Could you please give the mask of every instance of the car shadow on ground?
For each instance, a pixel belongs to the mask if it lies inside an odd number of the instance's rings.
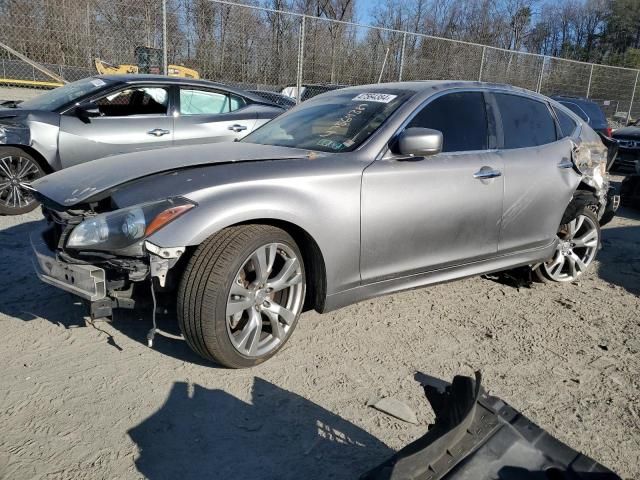
[[[598,266],[597,274],[604,281],[621,287],[633,294],[640,295],[640,226],[632,225],[627,225],[623,224],[609,225],[602,228],[602,248],[597,254]],[[482,275],[484,279],[517,289],[524,288],[529,288],[537,283],[535,277],[526,266],[512,270]],[[617,214],[622,219],[640,221],[640,211],[622,207]]]
[[[140,473],[151,480],[196,479],[208,478],[215,479],[299,479],[356,478],[394,453],[391,449],[365,431],[314,403],[302,397],[256,377],[252,389],[252,401],[248,403],[220,390],[210,390],[200,385],[177,382],[173,384],[165,402],[156,412],[127,432],[141,451],[134,463]]]

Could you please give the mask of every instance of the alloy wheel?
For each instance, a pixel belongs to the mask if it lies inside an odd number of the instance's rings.
[[[548,261],[542,264],[541,267],[548,278],[558,282],[571,282],[576,280],[590,265],[594,259],[599,245],[599,230],[593,219],[586,215],[582,214],[567,224],[562,226],[558,232],[559,242],[553,257]]]
[[[11,155],[0,158],[0,205],[4,206],[11,209],[18,209],[30,206],[36,201],[31,190],[30,183],[41,176],[41,172],[40,168],[34,160],[22,156]]]
[[[234,347],[239,353],[247,357],[260,357],[270,353],[285,341],[291,332],[296,319],[303,307],[305,290],[302,266],[294,251],[283,243],[270,243],[255,250],[244,262],[235,276],[228,296],[226,308],[226,320],[227,332]]]

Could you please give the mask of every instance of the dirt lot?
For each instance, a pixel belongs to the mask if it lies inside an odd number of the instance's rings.
[[[578,285],[517,288],[488,279],[476,278],[364,302],[327,315],[305,314],[287,347],[272,360],[254,369],[241,371],[224,370],[202,363],[179,338],[157,337],[155,349],[146,348],[145,336],[150,324],[150,312],[119,313],[112,323],[86,324],[83,307],[71,296],[39,283],[32,271],[27,236],[40,217],[37,212],[19,219],[0,218],[0,366],[0,478],[14,479],[243,478],[354,478],[424,432],[433,415],[413,375],[418,371],[444,378],[481,368],[488,388],[562,440],[629,478],[640,477],[640,214],[626,210],[604,231],[604,245],[597,267]],[[409,404],[418,414],[419,425],[405,424],[364,405],[373,395],[390,395]],[[160,327],[177,335],[172,316],[160,316]]]

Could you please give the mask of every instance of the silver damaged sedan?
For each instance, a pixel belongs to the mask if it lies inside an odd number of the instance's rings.
[[[164,148],[168,146],[219,142],[239,139],[283,112],[284,108],[260,96],[208,81],[153,75],[114,75],[91,77],[51,90],[25,102],[8,101],[0,104],[0,215],[14,215],[26,213],[36,208],[37,204],[31,192],[30,184],[46,174],[81,163],[115,154]]]
[[[544,96],[513,87],[471,82],[428,81],[369,85],[327,92],[292,109],[237,142],[186,146],[114,156],[54,173],[33,184],[49,225],[31,238],[40,279],[88,300],[94,317],[109,316],[115,307],[133,307],[143,296],[176,307],[178,321],[186,342],[203,357],[229,367],[249,367],[272,357],[289,339],[303,310],[326,312],[372,297],[459,278],[529,265],[542,282],[574,282],[590,268],[600,244],[600,220],[608,206],[607,150],[596,133],[575,114]]]

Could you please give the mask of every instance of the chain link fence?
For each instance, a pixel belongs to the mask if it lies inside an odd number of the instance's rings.
[[[121,71],[164,72],[173,65],[194,69],[200,77],[249,89],[279,91],[288,86],[319,85],[348,85],[405,80],[442,79],[476,80],[511,84],[550,95],[586,97],[599,103],[612,123],[622,125],[630,118],[640,118],[640,100],[637,96],[638,70],[592,64],[502,49],[413,33],[332,20],[221,0],[0,0],[0,48],[0,62],[0,84],[51,88],[60,83],[48,73],[70,82],[96,73],[96,58],[107,66],[120,67]],[[154,60],[141,60],[139,47],[145,47]],[[10,49],[20,53],[26,60],[10,53]]]

